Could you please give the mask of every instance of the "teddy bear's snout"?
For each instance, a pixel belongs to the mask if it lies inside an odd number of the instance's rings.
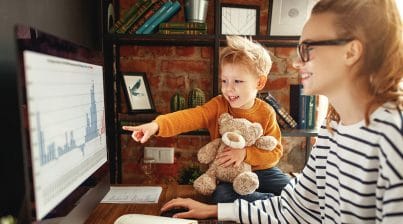
[[[245,139],[239,133],[233,132],[226,132],[222,137],[223,142],[227,145],[233,148],[236,148],[241,149],[245,147]]]

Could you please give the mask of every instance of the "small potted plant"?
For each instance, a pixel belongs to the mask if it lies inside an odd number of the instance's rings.
[[[192,164],[190,166],[182,168],[180,172],[180,175],[178,181],[179,184],[193,184],[193,183],[202,173],[201,169],[198,165]]]

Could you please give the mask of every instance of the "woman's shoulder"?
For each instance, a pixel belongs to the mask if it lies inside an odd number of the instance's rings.
[[[401,109],[397,108],[395,104],[389,103],[385,103],[385,104],[379,107],[371,116],[371,122],[373,122],[376,127],[377,130],[384,130],[390,128],[394,129],[398,134],[403,135],[403,112]]]

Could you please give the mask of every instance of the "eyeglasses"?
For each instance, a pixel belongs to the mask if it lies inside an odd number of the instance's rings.
[[[309,53],[311,49],[310,50],[310,46],[333,46],[342,45],[347,43],[353,40],[353,38],[347,38],[345,39],[335,39],[331,40],[311,41],[304,41],[297,45],[297,51],[300,58],[302,62],[307,62],[310,60],[310,56]]]

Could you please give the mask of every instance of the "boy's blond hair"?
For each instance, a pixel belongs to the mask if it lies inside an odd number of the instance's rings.
[[[244,37],[236,36],[226,36],[227,46],[222,49],[220,53],[220,58],[219,63],[220,69],[224,64],[231,63],[242,64],[248,67],[250,71],[258,76],[263,76],[267,77],[271,69],[272,63],[270,56],[267,50],[260,44]]]

